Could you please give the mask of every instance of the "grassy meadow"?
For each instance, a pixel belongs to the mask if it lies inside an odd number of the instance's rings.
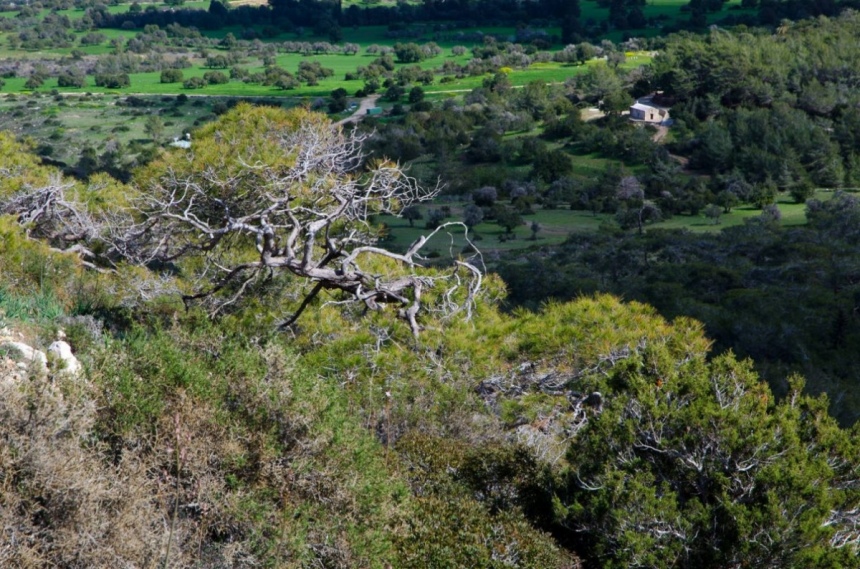
[[[594,214],[590,212],[566,209],[545,209],[535,208],[534,213],[523,215],[524,224],[514,230],[513,237],[505,235],[504,229],[493,222],[486,221],[474,227],[470,234],[471,240],[482,252],[509,251],[544,246],[558,245],[574,234],[596,232],[605,224],[613,222],[613,214]],[[462,221],[463,210],[470,202],[458,201],[450,202],[440,201],[432,205],[421,207],[423,219],[417,220],[412,227],[407,220],[391,216],[382,216],[377,220],[387,228],[386,246],[395,251],[404,251],[419,237],[428,233],[425,224],[428,209],[435,209],[447,204],[452,213],[445,221]],[[717,225],[702,214],[696,216],[680,215],[647,226],[646,231],[653,229],[685,230],[697,233],[717,232],[727,227],[741,225],[747,220],[761,215],[761,211],[751,206],[740,206],[721,216]],[[434,251],[444,256],[450,252],[457,253],[464,250],[467,245],[462,229],[454,228],[449,231],[440,232],[431,241],[426,251]],[[805,204],[795,203],[788,194],[778,196],[777,205],[782,215],[781,223],[785,227],[806,224]],[[826,201],[832,196],[832,192],[818,191],[815,197]],[[534,221],[541,227],[534,237],[530,226]]]
[[[295,73],[301,61],[317,61],[324,67],[335,70],[332,77],[320,79],[318,85],[313,86],[303,85],[295,89],[283,90],[277,87],[245,83],[233,80],[228,83],[208,85],[200,89],[185,89],[181,83],[160,83],[160,72],[130,73],[130,87],[120,90],[96,87],[92,77],[87,77],[87,85],[79,89],[59,88],[56,78],[48,78],[40,88],[31,90],[25,88],[26,77],[7,78],[3,91],[7,93],[48,92],[55,90],[72,93],[90,92],[95,93],[152,94],[176,95],[183,93],[190,95],[235,96],[327,97],[334,89],[343,88],[352,94],[363,87],[364,80],[344,80],[345,74],[355,70],[357,66],[370,64],[376,56],[361,54],[356,55],[326,54],[307,56],[299,54],[281,54],[276,57],[278,66]],[[535,63],[525,69],[515,69],[509,75],[513,86],[522,86],[534,81],[549,83],[562,83],[567,79],[586,71],[589,64],[575,66],[553,62]],[[427,95],[441,95],[471,90],[482,85],[485,76],[468,76],[461,78],[452,78],[442,85],[437,78],[435,83],[424,88]],[[439,67],[447,60],[453,60],[460,64],[467,63],[470,55],[456,56],[447,49],[437,56],[418,63],[424,70]],[[205,68],[203,59],[195,58],[193,67],[182,70],[184,79],[203,76],[207,71],[220,71],[227,74],[227,69],[215,69]],[[643,51],[627,59],[623,66],[631,68],[650,63],[650,57]],[[264,71],[262,61],[251,59],[239,65],[253,72]],[[397,64],[398,68],[407,64]]]
[[[112,139],[118,141],[127,147],[131,144],[132,153],[136,145],[150,144],[150,140],[144,129],[146,119],[153,114],[160,115],[164,124],[164,140],[170,140],[214,118],[213,106],[227,103],[225,99],[214,97],[191,97],[184,104],[175,97],[143,97],[146,106],[134,107],[122,104],[124,97],[107,94],[51,97],[48,93],[25,96],[0,97],[0,130],[12,132],[31,141],[32,145],[40,149],[40,154],[67,164],[74,164],[84,148],[91,147],[101,154]]]

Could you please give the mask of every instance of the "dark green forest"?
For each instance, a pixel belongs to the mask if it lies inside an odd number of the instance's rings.
[[[564,300],[604,291],[652,305],[668,318],[685,315],[703,322],[719,353],[728,350],[754,361],[779,395],[785,392],[788,373],[801,372],[814,392],[831,394],[831,411],[846,425],[857,421],[858,403],[855,398],[858,329],[857,310],[857,197],[840,193],[828,202],[810,201],[807,206],[810,223],[807,227],[785,228],[771,219],[762,219],[712,235],[695,235],[688,232],[650,231],[642,237],[612,233],[573,236],[562,247],[530,255],[527,261],[502,263],[495,268],[510,287],[507,302],[536,309],[549,298]]]

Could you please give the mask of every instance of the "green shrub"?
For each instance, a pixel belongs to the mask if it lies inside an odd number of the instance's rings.
[[[182,82],[184,78],[182,70],[176,69],[168,69],[161,72],[160,77],[160,83],[173,83]]]

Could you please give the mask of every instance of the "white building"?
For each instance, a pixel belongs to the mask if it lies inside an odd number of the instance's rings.
[[[669,114],[668,109],[654,105],[650,97],[645,97],[636,101],[636,103],[630,107],[629,112],[630,119],[634,121],[640,121],[648,123],[659,124],[663,123],[669,119]]]

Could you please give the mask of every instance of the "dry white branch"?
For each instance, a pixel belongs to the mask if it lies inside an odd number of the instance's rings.
[[[46,240],[56,249],[77,253],[88,264],[95,256],[87,245],[99,236],[103,230],[103,223],[91,215],[86,205],[69,196],[74,184],[63,180],[59,174],[54,174],[45,186],[37,187],[27,185],[19,192],[0,202],[0,213],[15,215],[30,237]]]
[[[213,165],[196,171],[192,168],[168,168],[141,193],[142,197],[135,205],[137,222],[112,238],[113,248],[139,263],[169,264],[192,254],[204,261],[197,273],[197,291],[184,297],[186,302],[203,302],[213,315],[240,301],[254,286],[269,282],[276,273],[289,273],[312,281],[315,285],[293,315],[280,325],[288,329],[322,289],[343,293],[341,298],[362,303],[371,311],[393,303],[416,336],[420,332],[419,312],[425,308],[424,293],[445,282],[447,289],[441,311],[450,314],[462,311],[471,317],[471,304],[481,285],[482,272],[468,260],[456,259],[451,271],[420,274],[422,249],[435,234],[461,224],[448,223],[415,242],[405,253],[395,253],[376,246],[377,237],[370,218],[376,214],[397,214],[405,207],[434,198],[440,188],[424,189],[395,164],[382,162],[366,165],[360,151],[362,136],[344,134],[338,129],[313,124],[279,134],[275,140],[282,154],[291,158],[287,166],[240,159],[241,168],[229,170]],[[369,257],[394,260],[400,268],[381,275],[373,271]]]

